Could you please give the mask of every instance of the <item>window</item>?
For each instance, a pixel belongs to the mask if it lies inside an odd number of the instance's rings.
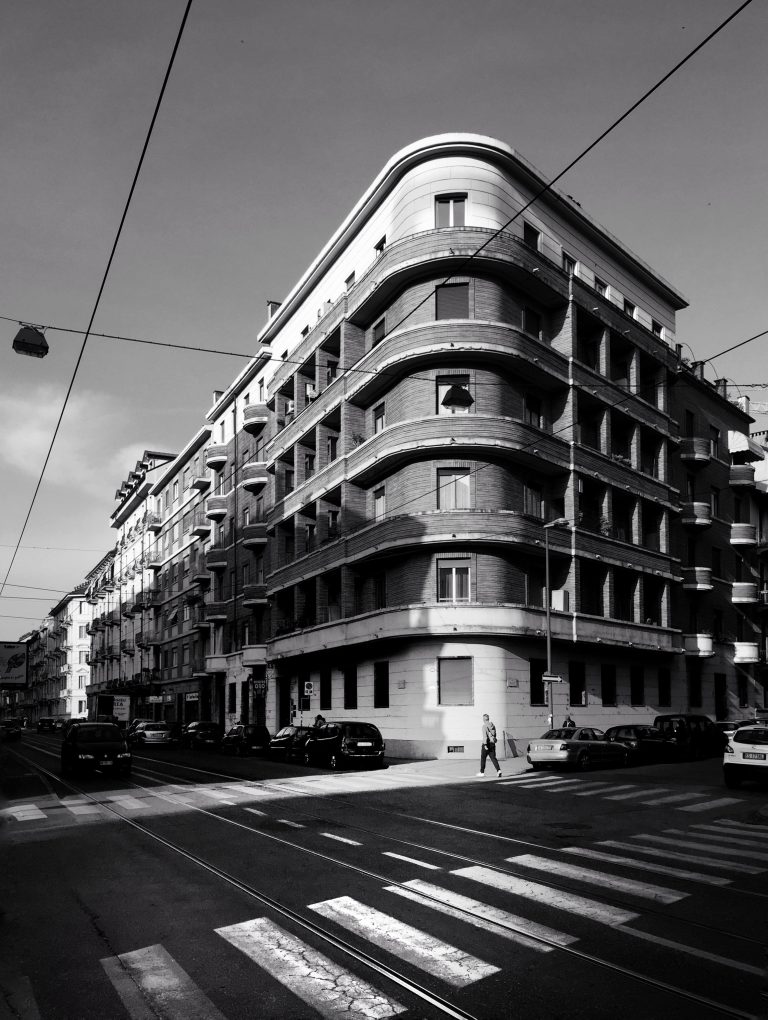
[[[373,592],[374,608],[379,610],[387,607],[387,592],[386,573],[382,572],[373,576]]]
[[[534,483],[526,483],[524,487],[524,512],[531,515],[539,518],[543,518],[543,493],[541,487]]]
[[[345,280],[345,289],[349,291],[354,284],[356,275],[354,270]]]
[[[328,513],[328,533],[329,537],[337,537],[339,530],[339,524],[340,510],[330,510]]]
[[[386,513],[386,496],[384,487],[379,487],[373,491],[374,509],[374,519],[378,521],[382,519]]]
[[[78,635],[81,640],[87,637],[86,625],[81,625],[78,629]]]
[[[255,569],[255,580],[257,584],[264,584],[264,558],[262,553],[254,557]]]
[[[320,710],[328,710],[332,709],[332,673],[330,669],[323,669],[320,673]]]
[[[86,664],[86,657],[87,653],[83,650],[80,650],[78,654],[78,660],[79,664]]]
[[[471,657],[458,657],[456,658],[438,658],[438,705],[473,705],[473,661]]]
[[[374,434],[383,431],[386,425],[385,404],[383,403],[375,407],[373,413],[373,428]]]
[[[173,502],[177,501],[179,494],[179,482],[174,480],[173,485]]]
[[[190,649],[189,644],[185,643],[182,648],[182,664],[188,664],[190,660]]]
[[[356,710],[358,706],[357,685],[357,669],[356,665],[350,665],[345,667],[343,672],[344,694],[344,709]]]
[[[338,455],[338,436],[328,436],[326,441],[327,459],[329,463],[335,461]]]
[[[286,495],[294,490],[295,483],[294,481],[295,477],[293,469],[286,468],[284,473],[285,489]]]
[[[633,318],[635,317],[636,311],[636,306],[631,302],[625,298],[623,304],[623,309],[625,314]]]
[[[242,566],[242,583],[244,586],[250,583],[250,563],[246,560]]]
[[[577,261],[570,255],[564,251],[562,253],[562,268],[565,273],[570,276],[574,275],[576,271]]]
[[[617,688],[616,683],[616,667],[612,664],[601,664],[601,701],[603,706],[615,706],[617,702],[616,692]]]
[[[747,677],[743,674],[739,674],[737,677],[737,691],[738,703],[740,708],[748,708],[748,682]]]
[[[529,247],[538,251],[540,247],[540,243],[541,235],[540,231],[533,227],[530,223],[524,222],[523,227],[523,242]]]
[[[455,319],[469,319],[469,283],[463,283],[452,284],[440,285],[435,288],[436,300],[436,320]]]
[[[376,258],[380,257],[383,253],[386,245],[386,234],[374,245],[375,254]]]
[[[264,403],[265,390],[264,387],[264,381],[259,379],[258,386],[258,403]]]
[[[338,369],[338,362],[332,361],[328,361],[326,368],[326,379],[328,385],[336,378]]]
[[[543,676],[546,671],[547,665],[546,660],[538,659],[530,659],[530,704],[533,706],[542,706],[547,704],[547,691]]]
[[[451,563],[443,561],[438,563],[438,602],[462,603],[470,601],[470,568],[468,564]]]
[[[666,667],[660,667],[658,673],[658,707],[671,707],[671,671]]]
[[[438,377],[436,381],[437,391],[437,413],[441,415],[468,414],[471,406],[474,402],[469,389],[469,376],[456,376]]]
[[[315,471],[315,455],[308,453],[304,455],[304,466],[305,478],[311,477]]]
[[[171,651],[171,667],[178,667],[179,657],[179,651],[178,647],[174,646]]]
[[[259,496],[256,501],[256,505],[255,510],[256,520],[261,521],[264,519],[264,503],[263,496]]]
[[[437,469],[437,508],[443,510],[465,509],[470,507],[470,471],[467,467],[462,469]]]
[[[243,527],[247,527],[250,523],[250,507],[247,506],[243,508],[242,521]]]
[[[445,195],[437,196],[435,202],[435,224],[437,228],[448,227],[464,227],[465,220],[466,194],[459,195]]]
[[[597,293],[602,296],[607,296],[607,284],[603,280],[596,276],[594,278],[594,288]]]
[[[644,668],[640,665],[632,665],[630,668],[630,704],[635,706],[644,705],[645,699]]]
[[[702,707],[702,681],[701,674],[698,663],[689,663],[688,684],[688,699],[689,707],[694,708],[698,708]]]
[[[664,329],[661,323],[654,319],[651,319],[651,328],[652,332],[655,336],[659,338],[663,338]]]
[[[526,391],[525,397],[524,418],[527,423],[537,428],[542,428],[544,421],[542,399],[537,395]]]
[[[389,694],[389,661],[374,662],[374,681],[373,704],[373,708],[388,708],[390,703]]]
[[[231,714],[236,713],[237,701],[237,687],[236,683],[229,683],[227,686],[227,711]]]
[[[710,426],[709,430],[710,442],[710,455],[715,458],[719,456],[720,436],[720,430],[714,426]]]
[[[385,337],[385,319],[383,318],[373,326],[372,335],[372,345],[375,346]]]
[[[718,517],[720,513],[720,496],[719,489],[712,487],[710,494],[710,502],[711,512],[713,517]]]
[[[585,666],[584,662],[578,661],[571,661],[568,666],[569,688],[569,704],[572,706],[585,706],[587,703],[587,696]]]
[[[542,321],[541,316],[538,312],[531,308],[525,307],[523,311],[522,327],[524,332],[537,337],[541,337]]]

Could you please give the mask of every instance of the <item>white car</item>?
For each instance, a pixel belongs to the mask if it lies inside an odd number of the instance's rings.
[[[761,779],[768,780],[768,723],[764,722],[743,726],[730,736],[723,758],[723,774],[725,785],[730,788],[738,787],[744,779]]]
[[[564,727],[547,731],[541,738],[534,739],[530,742],[527,755],[527,760],[534,770],[561,765],[568,765],[584,770],[599,764],[607,764],[617,766],[624,766],[628,763],[629,749],[622,743],[607,741],[602,730],[592,727]]]

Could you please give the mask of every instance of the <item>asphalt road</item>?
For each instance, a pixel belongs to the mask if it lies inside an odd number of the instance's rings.
[[[183,751],[136,755],[130,780],[101,775],[64,782],[58,772],[59,737],[26,733],[21,744],[3,747],[5,799],[0,803],[1,904],[0,1017],[201,1020],[331,1018],[609,1018],[765,1017],[768,898],[768,813],[765,787],[728,791],[722,785],[719,760],[572,774],[526,773],[482,781],[435,763],[339,774],[288,764]]]

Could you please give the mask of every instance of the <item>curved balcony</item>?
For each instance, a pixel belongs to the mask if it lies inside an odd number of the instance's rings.
[[[685,437],[680,439],[679,455],[681,460],[688,466],[702,466],[708,464],[711,459],[711,440],[707,437]]]
[[[753,464],[741,464],[739,465],[731,465],[730,470],[730,486],[734,488],[753,488],[755,485],[755,469]]]
[[[256,493],[260,492],[266,485],[268,480],[268,474],[266,462],[256,461],[251,461],[242,466],[241,484],[244,489],[249,492]]]
[[[690,527],[702,528],[711,526],[712,522],[712,511],[711,506],[708,502],[691,501],[681,503],[681,513],[680,520],[683,525]]]
[[[269,419],[269,413],[266,403],[248,404],[244,409],[243,416],[243,429],[251,435],[256,435],[260,434],[267,424]]]
[[[135,646],[133,641],[129,639],[123,639],[120,643],[120,649],[122,653],[131,656],[135,654]]]
[[[211,486],[211,480],[209,475],[199,474],[193,477],[190,482],[190,487],[202,492],[206,491]]]
[[[208,587],[211,582],[211,578],[207,562],[201,562],[192,568],[191,576],[192,582],[202,587]]]
[[[733,604],[755,604],[758,600],[758,587],[756,582],[733,582],[732,587],[732,598],[731,600]]]
[[[209,621],[206,615],[204,605],[195,605],[190,612],[190,625],[198,629],[207,630],[209,625]]]
[[[211,523],[209,518],[202,511],[195,511],[191,530],[193,534],[199,537],[207,536],[210,532],[211,528]]]
[[[162,553],[159,547],[155,547],[147,553],[147,569],[154,571],[161,569],[163,560]]]
[[[210,444],[205,451],[205,457],[207,466],[216,468],[220,467],[226,463],[228,459],[228,450],[226,444]]]
[[[162,599],[162,594],[160,588],[155,587],[151,587],[143,590],[143,599],[145,608],[149,608],[158,606]]]
[[[206,566],[208,570],[221,571],[227,568],[227,550],[222,546],[213,546],[206,552]]]
[[[733,546],[753,546],[757,544],[757,530],[756,525],[745,523],[731,523],[731,531],[730,544]]]
[[[693,634],[684,634],[683,637],[685,655],[691,657],[707,658],[714,656],[713,643],[713,639],[710,634],[700,633]]]
[[[118,659],[120,655],[119,645],[113,644],[106,646],[105,650],[105,654],[106,658],[113,659]]]
[[[212,601],[204,604],[203,608],[205,617],[208,622],[226,622],[228,614],[228,606],[226,602]]]
[[[265,521],[245,525],[242,530],[242,543],[245,548],[258,548],[266,546],[267,540],[267,526]]]
[[[228,495],[212,495],[206,500],[205,515],[209,520],[218,521],[223,520],[227,515],[229,511],[228,505],[229,501]]]
[[[243,588],[243,598],[242,603],[245,608],[253,607],[267,604],[266,584],[262,584],[246,583]]]
[[[759,647],[757,642],[738,641],[734,643],[734,663],[747,664],[759,662]]]
[[[684,590],[695,590],[706,591],[712,589],[712,570],[708,567],[683,567],[681,572],[682,574],[682,586]]]

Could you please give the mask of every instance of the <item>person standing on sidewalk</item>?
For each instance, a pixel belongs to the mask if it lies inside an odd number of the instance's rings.
[[[502,772],[495,754],[495,750],[497,739],[495,725],[490,721],[488,713],[483,715],[482,737],[480,770],[477,774],[478,778],[484,776],[486,763],[486,759],[490,759],[497,772],[497,777],[502,777]]]

